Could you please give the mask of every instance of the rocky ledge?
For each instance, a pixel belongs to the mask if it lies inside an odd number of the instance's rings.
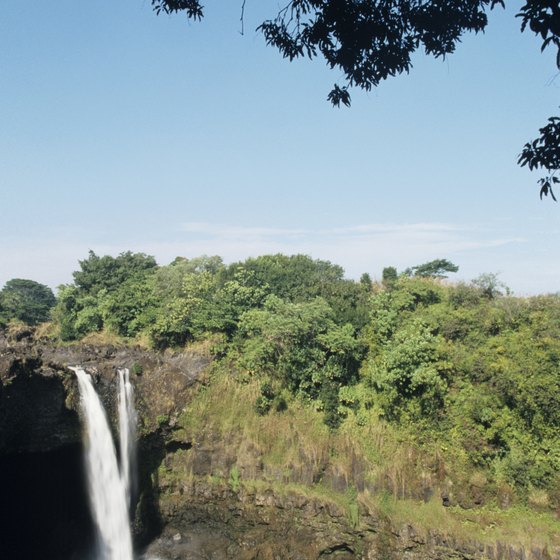
[[[54,345],[44,340],[35,340],[33,329],[20,329],[14,333],[0,332],[0,455],[17,453],[50,451],[81,440],[81,431],[78,414],[77,382],[70,366],[80,366],[93,376],[98,391],[111,418],[115,418],[117,369],[127,367],[132,371],[141,423],[140,430],[143,435],[156,432],[163,417],[168,425],[189,402],[192,392],[203,377],[203,373],[212,359],[203,353],[185,352],[155,353],[136,346],[120,347],[109,345]]]
[[[476,541],[463,541],[434,529],[423,535],[409,524],[394,528],[390,519],[360,506],[359,519],[350,519],[347,512],[334,502],[307,496],[303,491],[274,492],[271,488],[244,486],[234,489],[228,484],[212,484],[198,479],[185,482],[179,482],[161,503],[161,514],[165,522],[162,534],[151,543],[145,554],[145,559],[186,560],[204,559],[223,560],[298,560],[335,558],[339,560],[452,560],[542,560],[560,557],[558,550],[552,552],[538,547],[528,551],[522,547],[499,542],[484,545]]]

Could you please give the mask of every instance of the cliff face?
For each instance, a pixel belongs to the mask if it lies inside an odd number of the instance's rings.
[[[42,349],[31,344],[30,333],[20,333],[21,339],[9,339],[0,332],[0,454],[43,452],[80,441],[80,432],[79,421],[76,411],[66,405],[68,372],[64,372],[60,365],[43,360]]]
[[[236,490],[226,484],[214,484],[196,480],[176,487],[174,495],[164,498],[160,512],[166,521],[163,532],[148,548],[149,552],[161,557],[182,559],[203,558],[254,560],[266,559],[299,560],[327,558],[345,559],[394,560],[405,558],[412,560],[457,559],[511,559],[544,558],[542,550],[534,550],[532,554],[519,547],[506,545],[486,546],[474,541],[462,541],[434,530],[427,535],[420,535],[410,523],[395,528],[389,519],[364,509],[359,511],[359,521],[351,520],[344,509],[330,500],[308,497],[305,492],[291,491],[279,493],[269,488],[255,488],[243,486]]]
[[[80,345],[59,347],[35,338],[31,329],[10,334],[0,333],[0,467],[14,489],[9,499],[3,506],[13,512],[9,528],[0,528],[0,558],[81,558],[92,534],[83,480],[80,474],[81,433],[76,379],[67,366],[81,365],[91,374],[110,417],[116,419],[116,368],[127,367],[131,369],[139,415],[139,483],[134,528],[138,547],[148,546],[148,553],[158,558],[184,560],[198,558],[253,560],[334,558],[343,559],[388,559],[407,558],[413,560],[457,558],[533,559],[560,558],[558,550],[494,543],[486,544],[453,537],[434,529],[425,533],[408,524],[396,524],[389,516],[355,499],[349,508],[334,496],[351,490],[351,483],[333,469],[327,458],[305,457],[301,448],[290,474],[264,462],[262,452],[241,432],[219,430],[205,418],[190,427],[188,413],[207,382],[211,357],[203,352],[155,353],[136,347]],[[328,479],[334,495],[317,496],[308,490],[319,476]],[[30,535],[40,536],[41,552],[30,549],[18,555]],[[351,475],[353,484],[361,481],[358,457]],[[20,508],[24,487],[26,504]],[[30,520],[29,510],[39,512]],[[62,503],[55,511],[49,504]]]
[[[117,385],[117,368],[128,367],[132,370],[140,419],[138,512],[135,527],[138,542],[146,542],[161,530],[162,524],[157,505],[157,486],[153,483],[151,475],[166,452],[164,433],[188,403],[210,360],[208,356],[192,353],[157,354],[138,348],[123,348],[89,345],[55,346],[46,341],[36,340],[32,329],[20,329],[9,334],[0,330],[0,470],[3,487],[1,495],[3,522],[0,532],[0,558],[33,560],[39,558],[83,560],[94,539],[93,524],[88,504],[82,457],[82,430],[79,414],[79,396],[76,378],[69,366],[82,366],[91,375],[108,414],[116,429]]]
[[[163,423],[168,424],[188,403],[192,392],[210,361],[208,356],[192,353],[178,353],[158,354],[134,347],[95,346],[91,345],[55,346],[34,339],[32,330],[22,330],[10,335],[0,331],[0,454],[49,451],[65,445],[81,442],[81,430],[78,413],[78,389],[74,373],[70,370],[69,366],[81,366],[92,375],[98,392],[110,417],[116,419],[117,368],[128,367],[132,372],[141,423],[140,429],[142,436],[156,432]]]

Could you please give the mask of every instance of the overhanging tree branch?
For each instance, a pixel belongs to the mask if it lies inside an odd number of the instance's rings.
[[[336,83],[326,98],[335,106],[351,105],[350,88],[356,87],[369,91],[387,78],[409,72],[412,67],[411,56],[420,49],[437,58],[453,53],[465,32],[482,32],[488,23],[487,12],[498,5],[504,7],[504,0],[289,0],[287,5],[257,27],[264,37],[267,44],[277,48],[282,56],[291,60],[303,57],[313,58],[323,57],[329,68],[342,72],[345,82],[342,86]],[[539,181],[541,198],[549,194],[554,198],[551,186],[559,181],[553,175],[560,167],[560,119],[551,116],[548,124],[540,130],[540,137],[525,145],[518,161],[521,166],[527,165],[531,169],[544,168],[552,173]],[[557,48],[556,64],[560,70],[560,4],[555,0],[526,0],[516,17],[521,18],[521,31],[529,29],[542,38],[541,52],[551,46]],[[185,13],[189,19],[200,20],[204,16],[203,7],[199,0],[150,0],[156,13]],[[241,0],[241,34],[244,33],[245,0]]]

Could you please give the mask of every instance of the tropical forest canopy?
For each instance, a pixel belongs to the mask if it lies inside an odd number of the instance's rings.
[[[219,257],[177,258],[168,266],[158,266],[152,256],[128,252],[115,257],[90,254],[74,273],[74,282],[60,287],[55,306],[49,289],[29,280],[11,280],[0,293],[0,319],[10,330],[19,320],[33,325],[51,313],[51,323],[40,331],[58,344],[104,335],[114,343],[148,345],[156,349],[177,348],[202,343],[210,345],[216,363],[241,383],[250,379],[260,381],[260,394],[251,405],[261,415],[282,413],[296,400],[316,409],[333,431],[347,425],[365,431],[373,423],[385,422],[421,446],[442,448],[467,477],[477,473],[496,491],[501,490],[522,501],[541,491],[548,506],[560,507],[560,444],[557,436],[560,423],[560,296],[552,295],[523,298],[512,297],[494,274],[484,274],[468,284],[441,279],[458,267],[443,258],[398,272],[394,267],[385,267],[382,282],[373,282],[367,273],[358,281],[345,279],[341,266],[302,255],[266,255],[227,265]]]
[[[258,26],[268,45],[275,47],[286,59],[292,60],[303,57],[314,58],[323,57],[328,67],[344,77],[342,85],[336,83],[328,95],[329,101],[336,106],[351,104],[350,90],[354,87],[370,90],[384,80],[411,70],[413,54],[419,50],[434,57],[444,57],[454,52],[463,35],[468,32],[483,32],[488,23],[488,12],[497,6],[506,7],[503,0],[291,0],[284,7]],[[552,188],[560,181],[554,174],[560,167],[560,117],[551,117],[539,131],[539,136],[525,145],[518,159],[520,166],[545,170],[546,176],[539,180],[541,197],[550,195],[556,201]],[[525,0],[516,16],[520,18],[521,31],[529,30],[541,38],[541,50],[556,49],[556,65],[560,70],[560,6],[557,1],[543,0]],[[205,8],[199,0],[150,0],[156,13],[183,13],[191,20],[202,20]],[[246,1],[240,1],[241,24],[243,29]]]

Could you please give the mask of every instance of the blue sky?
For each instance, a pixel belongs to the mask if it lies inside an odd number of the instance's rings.
[[[341,264],[352,278],[366,271],[379,279],[383,267],[393,265],[400,269],[436,258],[448,258],[460,266],[458,278],[470,279],[483,272],[496,272],[518,295],[560,290],[559,205],[538,199],[537,176],[515,165],[520,149],[558,108],[560,82],[551,51],[540,55],[540,42],[530,34],[521,34],[514,15],[520,2],[493,12],[485,35],[466,36],[455,54],[443,61],[416,56],[412,73],[388,81],[370,93],[352,91],[352,109],[333,109],[325,99],[334,82],[343,80],[320,60],[288,63],[254,31],[259,22],[275,13],[276,2],[247,0],[244,37],[239,34],[240,3],[207,1],[205,20],[195,24],[180,16],[154,16],[148,0],[78,2],[74,0],[2,2],[0,38],[0,284],[13,277],[31,278],[54,287],[67,281],[89,249],[112,256],[129,249],[153,254],[164,265],[178,255],[221,254],[227,262],[269,252],[304,253]]]

